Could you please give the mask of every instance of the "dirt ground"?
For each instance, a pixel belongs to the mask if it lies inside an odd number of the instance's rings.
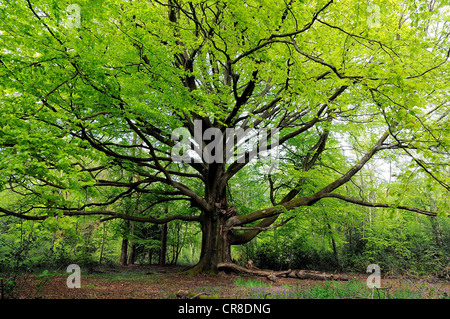
[[[274,284],[266,278],[235,274],[203,275],[188,277],[181,273],[182,267],[134,266],[97,270],[81,273],[81,289],[68,289],[66,282],[69,274],[65,275],[61,272],[47,276],[41,276],[28,274],[20,278],[17,282],[16,298],[21,299],[171,299],[178,298],[187,292],[191,296],[200,296],[218,299],[275,298],[289,298],[288,292],[298,289],[306,290],[322,285],[326,285],[326,282],[318,280],[301,280],[290,278],[281,278]],[[450,280],[431,278],[402,278],[382,278],[382,293],[402,289],[409,289],[413,298],[429,299],[446,298],[450,295]],[[364,287],[368,274],[350,274],[356,283]],[[245,283],[248,279],[257,281],[262,286],[256,287],[235,284],[239,280]],[[365,296],[359,294],[351,298],[367,298],[367,290]],[[292,298],[299,298],[297,294]],[[284,296],[281,292],[287,292]]]

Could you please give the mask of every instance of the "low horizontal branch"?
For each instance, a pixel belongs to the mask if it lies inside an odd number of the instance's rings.
[[[338,194],[333,193],[329,193],[327,194],[323,194],[322,197],[323,198],[327,197],[340,199],[344,201],[363,206],[369,207],[388,208],[392,208],[410,211],[429,216],[433,216],[433,217],[437,216],[437,213],[416,208],[399,205],[379,203],[372,203],[348,197]]]
[[[10,211],[0,207],[0,212],[4,214],[2,215],[0,215],[0,217],[8,216],[12,216],[17,217],[22,219],[31,220],[43,220],[47,218],[49,216],[34,216],[17,213]]]
[[[169,216],[162,218],[146,217],[138,216],[133,216],[105,210],[106,211],[78,211],[64,212],[64,216],[80,216],[93,215],[110,216],[113,218],[107,218],[110,219],[115,218],[133,221],[140,222],[147,222],[157,224],[163,224],[174,220],[191,221],[198,221],[200,216],[195,216],[175,215]]]
[[[94,215],[107,216],[111,216],[102,220],[104,221],[114,219],[121,219],[139,222],[147,222],[157,224],[163,224],[175,220],[180,220],[190,222],[199,221],[199,216],[174,215],[161,218],[134,216],[123,214],[108,210],[98,210],[86,211],[63,211],[63,216],[87,216]],[[36,216],[17,213],[11,211],[0,207],[0,213],[4,213],[0,217],[8,216],[12,216],[27,220],[44,220],[50,217],[54,217],[51,215],[46,215]]]

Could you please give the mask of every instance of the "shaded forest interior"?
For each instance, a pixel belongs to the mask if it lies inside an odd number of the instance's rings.
[[[321,209],[312,219],[305,218],[292,221],[286,232],[269,231],[259,236],[256,240],[242,246],[232,247],[233,261],[242,266],[249,260],[253,260],[257,268],[278,270],[295,269],[305,269],[336,272],[364,272],[368,264],[378,262],[384,273],[438,274],[448,266],[450,253],[450,223],[448,218],[433,218],[410,213],[393,215],[383,211],[349,211],[345,220],[333,218],[332,213],[326,214]],[[32,221],[20,221],[14,223],[11,217],[0,219],[0,271],[7,271],[13,269],[30,270],[36,268],[63,268],[72,263],[79,264],[83,267],[139,264],[144,265],[152,264],[167,265],[178,264],[187,266],[195,264],[199,257],[201,241],[200,230],[195,225],[172,222],[161,225],[156,225],[122,221],[109,221],[110,225],[99,224],[95,219],[83,217],[55,221],[53,229]]]

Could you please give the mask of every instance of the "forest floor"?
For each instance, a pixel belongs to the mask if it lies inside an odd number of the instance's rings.
[[[276,282],[272,282],[265,278],[239,274],[200,275],[193,277],[187,277],[180,271],[184,268],[177,266],[159,267],[155,266],[129,266],[97,270],[86,272],[82,270],[81,277],[81,289],[69,289],[66,283],[69,275],[61,271],[28,274],[20,276],[16,281],[15,299],[127,299],[131,298],[144,299],[173,299],[181,296],[208,298],[246,299],[251,298],[291,299],[306,298],[321,299],[364,298],[383,299],[387,298],[418,299],[433,299],[450,298],[450,281],[446,279],[441,279],[429,277],[411,277],[381,278],[381,289],[370,290],[366,284],[368,274],[346,274],[353,278],[348,281],[301,280],[290,278],[281,278]]]

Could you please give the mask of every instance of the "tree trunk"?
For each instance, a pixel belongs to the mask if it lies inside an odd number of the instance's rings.
[[[226,185],[226,180],[223,178],[225,173],[225,164],[211,163],[208,170],[207,179],[205,186],[205,197],[211,209],[203,209],[199,220],[201,225],[202,233],[202,245],[199,262],[193,267],[186,272],[190,275],[195,275],[201,273],[209,273],[214,274],[218,272],[218,265],[221,263],[227,263],[231,262],[231,235],[225,225],[227,220],[236,215],[235,206],[228,206],[227,202]]]
[[[103,224],[104,227],[103,231],[103,235],[101,247],[100,252],[99,260],[99,264],[101,265],[103,257],[104,248],[106,237],[106,228],[105,224]]]
[[[122,240],[121,254],[120,261],[120,265],[122,266],[126,266],[127,264],[128,246],[128,239],[124,238]]]
[[[135,244],[131,239],[130,244],[130,250],[129,254],[128,263],[130,265],[134,265],[135,259]],[[133,236],[134,234],[134,222],[131,222],[131,234],[129,235]]]
[[[152,263],[154,251],[153,249],[149,249],[148,253],[149,259],[149,265],[152,265]]]
[[[180,242],[180,233],[181,225],[179,224],[175,224],[175,227],[173,227],[173,232],[172,239],[173,237],[172,244],[172,257],[170,263],[172,265],[176,263],[176,253],[179,248]]]
[[[130,244],[130,250],[128,260],[128,264],[130,265],[134,265],[135,261],[136,253],[135,249],[135,245],[134,242],[131,241]]]
[[[217,212],[212,213],[208,212],[209,213],[204,212],[201,219],[202,235],[202,245],[200,257],[198,264],[191,268],[188,272],[189,274],[194,275],[204,272],[211,273],[218,273],[218,265],[222,263],[231,263],[231,253],[230,242],[228,238],[228,232],[224,231],[224,224],[229,217]]]
[[[335,240],[334,240],[332,228],[330,224],[328,222],[327,224],[329,231],[331,239],[332,246],[334,255],[336,262],[337,263],[339,263],[339,261],[337,247]]]
[[[167,246],[167,223],[166,223],[162,225],[161,230],[161,248],[159,256],[159,265],[161,266],[165,266],[166,260],[165,261],[166,256]]]

